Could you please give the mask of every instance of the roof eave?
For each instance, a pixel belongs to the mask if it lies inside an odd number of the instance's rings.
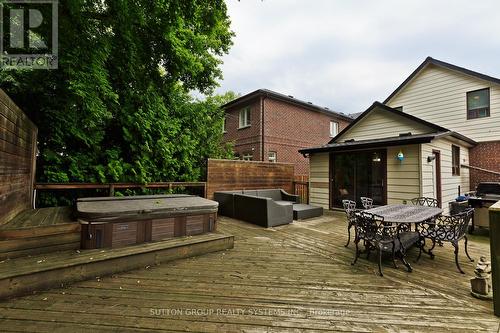
[[[393,138],[392,140],[371,142],[355,142],[349,145],[329,146],[325,146],[309,148],[298,150],[303,155],[315,153],[338,151],[345,151],[364,150],[372,148],[376,148],[398,146],[403,145],[414,144],[429,143],[437,136],[437,132],[436,134],[431,134],[427,136],[423,136],[404,139],[398,138]]]
[[[451,131],[447,131],[449,132],[442,133],[436,136],[436,138],[439,138],[443,137],[450,136],[466,143],[472,147],[477,145],[478,143],[472,139],[457,132]]]
[[[480,79],[500,85],[500,79],[493,77],[474,71],[461,67],[439,60],[435,59],[431,57],[427,57],[403,82],[385,99],[383,103],[386,104],[394,97],[415,77],[426,67],[431,64],[440,67],[445,68],[449,70],[457,72]]]
[[[440,126],[433,124],[422,119],[406,113],[399,111],[377,101],[376,101],[366,110],[358,117],[345,128],[336,136],[329,141],[329,143],[333,143],[344,134],[353,127],[372,111],[377,107],[394,114],[398,115],[416,122],[433,129],[439,132],[449,132],[449,130]]]
[[[261,97],[268,97],[288,103],[303,107],[309,110],[322,113],[330,116],[340,118],[348,122],[352,122],[354,120],[347,115],[328,109],[297,99],[290,97],[265,89],[258,89],[246,95],[240,97],[221,106],[224,109],[237,106],[254,98]]]

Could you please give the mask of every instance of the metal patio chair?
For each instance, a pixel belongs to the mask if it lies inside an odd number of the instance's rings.
[[[419,197],[417,198],[411,199],[412,204],[415,205],[431,207],[438,207],[439,205],[439,204],[438,200],[433,198],[427,197]]]
[[[373,199],[368,197],[360,197],[362,204],[362,205],[365,210],[370,209],[374,207],[373,203]]]
[[[350,231],[353,226],[355,226],[356,220],[355,212],[357,211],[356,207],[356,203],[355,201],[347,200],[342,200],[343,207],[347,217],[348,227],[348,240],[344,247],[346,247],[349,245],[351,236],[351,232]]]
[[[460,240],[464,239],[465,243],[465,252],[468,258],[472,262],[473,260],[468,253],[467,247],[468,241],[466,234],[468,226],[472,218],[474,209],[470,208],[458,214],[450,216],[439,216],[434,221],[430,221],[426,223],[420,223],[417,227],[421,240],[421,250],[425,245],[425,239],[428,239],[432,241],[432,245],[429,250],[425,251],[432,259],[436,256],[432,252],[437,242],[448,242],[452,244],[454,248],[455,260],[456,265],[461,274],[466,274],[461,268],[458,261],[459,243]],[[417,261],[420,259],[421,254],[420,252]]]
[[[404,245],[406,241],[415,241],[406,236],[411,236],[409,232],[400,232],[400,226],[396,223],[385,222],[383,217],[378,215],[368,213],[361,211],[355,212],[356,220],[355,227],[356,231],[355,236],[356,253],[352,266],[356,263],[361,253],[366,252],[368,257],[371,250],[376,250],[378,255],[378,267],[380,276],[383,276],[382,267],[382,252],[391,252],[394,267],[397,268],[396,259],[396,254],[400,255],[403,262],[410,272],[412,267],[406,261],[404,255],[405,247]],[[363,239],[365,246],[364,252],[359,249],[359,242]]]

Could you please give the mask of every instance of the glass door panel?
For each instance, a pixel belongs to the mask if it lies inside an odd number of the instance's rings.
[[[358,206],[361,206],[360,197],[365,196],[373,198],[375,205],[381,205],[385,204],[385,192],[386,162],[386,154],[385,150],[379,150],[375,151],[366,151],[342,153],[336,153],[332,155],[333,179],[332,194],[334,207],[342,207],[342,200],[349,199],[357,202]]]
[[[333,175],[333,184],[332,188],[333,192],[333,206],[338,207],[342,207],[342,200],[355,200],[355,164],[356,160],[354,155],[346,154],[335,154],[333,160],[333,166],[334,170]]]

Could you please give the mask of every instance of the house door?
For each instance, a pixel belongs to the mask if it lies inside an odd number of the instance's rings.
[[[375,205],[381,205],[386,203],[386,150],[375,150],[373,151],[366,151],[333,153],[330,160],[331,188],[330,206],[338,208],[342,207],[342,200],[346,199],[356,201],[358,205],[361,205],[360,196],[372,197]]]
[[[432,165],[433,175],[433,198],[437,198],[439,207],[442,207],[442,203],[441,176],[441,166],[440,151],[438,150],[433,150],[433,156],[435,157],[433,161],[432,160],[433,166]]]

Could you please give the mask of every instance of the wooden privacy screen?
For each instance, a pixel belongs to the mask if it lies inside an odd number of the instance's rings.
[[[28,209],[33,207],[33,189],[35,170],[36,146],[37,128],[28,118],[0,88],[0,225],[5,223],[23,210]]]
[[[275,163],[251,161],[229,160],[209,159],[207,165],[207,198],[212,199],[214,192],[221,191],[247,189],[256,189],[279,188],[283,189],[290,193],[293,191],[294,169],[294,165],[286,163]]]

